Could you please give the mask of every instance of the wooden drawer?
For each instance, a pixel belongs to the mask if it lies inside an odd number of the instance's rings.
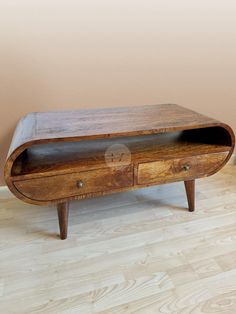
[[[227,153],[215,153],[213,154],[207,154],[203,155],[184,158],[170,159],[144,163],[138,164],[137,180],[137,184],[143,185],[154,184],[176,181],[198,178],[201,177],[206,176],[218,168],[223,162],[227,158]]]
[[[74,173],[58,175],[24,180],[14,181],[15,186],[19,192],[28,198],[39,201],[51,201],[91,193],[101,192],[109,190],[113,190],[124,187],[128,187],[133,185],[133,169],[132,165],[127,167],[115,168],[105,168]]]

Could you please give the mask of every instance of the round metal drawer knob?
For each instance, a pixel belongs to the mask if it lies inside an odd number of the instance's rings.
[[[183,168],[184,171],[188,171],[190,168],[190,166],[188,165],[184,165]]]
[[[78,183],[76,184],[78,188],[83,188],[84,184],[83,181],[80,180],[76,182]]]

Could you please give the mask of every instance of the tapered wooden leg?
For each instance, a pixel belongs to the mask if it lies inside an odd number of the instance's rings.
[[[61,203],[57,204],[57,208],[58,216],[60,231],[60,238],[63,240],[67,238],[68,220],[69,206],[69,202],[63,202],[65,203]]]
[[[187,198],[189,207],[189,211],[191,212],[195,210],[195,180],[192,180],[188,181],[184,181],[186,193],[187,194]]]

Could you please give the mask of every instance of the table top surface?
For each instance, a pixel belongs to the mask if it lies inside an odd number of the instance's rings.
[[[190,127],[205,125],[216,120],[214,120],[181,106],[172,104],[160,105],[143,106],[97,109],[85,109],[66,111],[37,112],[33,113],[29,113],[26,117],[22,119],[23,123],[28,123],[32,128],[28,135],[32,139],[36,139],[70,137],[76,136],[83,137],[105,135],[130,135],[130,133],[136,135],[147,132],[149,134],[185,126]]]
[[[85,109],[65,111],[38,112],[30,113],[20,120],[16,129],[9,154],[19,147],[24,145],[29,146],[35,143],[43,143],[55,141],[62,141],[103,138],[122,136],[132,136],[159,133],[180,130],[198,128],[217,125],[219,121],[210,118],[178,105],[172,104],[163,104],[161,105],[151,105],[113,108],[99,109]]]

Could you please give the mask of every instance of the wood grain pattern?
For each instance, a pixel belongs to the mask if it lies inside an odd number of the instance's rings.
[[[173,159],[141,163],[138,165],[138,169],[137,180],[138,184],[143,185],[163,183],[182,180],[201,177],[206,175],[212,172],[220,166],[224,161],[226,159],[227,153],[218,153],[214,154],[208,154],[197,156],[178,159]]]
[[[193,111],[174,104],[163,104],[165,105],[139,106],[101,109],[65,111],[43,112],[38,112],[30,113],[22,119],[18,125],[18,129],[15,134],[9,154],[11,154],[16,148],[29,142],[31,146],[33,142],[39,141],[42,142],[47,140],[50,141],[70,139],[70,141],[74,138],[78,139],[101,138],[115,136],[150,134],[165,132],[169,129],[172,131],[180,129],[190,129],[220,124],[219,121],[209,118]]]
[[[21,191],[24,196],[35,201],[54,201],[60,199],[73,197],[73,196],[106,191],[114,192],[117,188],[125,188],[133,186],[133,170],[131,166],[119,168],[117,167],[111,168],[109,167],[92,170],[60,175],[24,180],[15,181],[14,184],[19,191]],[[77,186],[79,182],[83,183],[81,187]]]
[[[82,169],[107,167],[105,158],[107,150],[114,145],[123,145],[127,147],[132,157],[132,163],[136,164],[149,161],[160,160],[173,159],[173,157],[183,158],[191,156],[221,152],[229,152],[231,148],[226,139],[224,143],[220,142],[221,137],[215,138],[215,134],[211,136],[211,141],[207,141],[206,138],[211,129],[207,128],[196,141],[193,130],[166,133],[142,136],[130,137],[122,137],[110,139],[96,140],[73,142],[64,142],[36,145],[29,148],[22,154],[17,159],[14,163],[12,170],[12,176],[16,177],[23,176],[26,178],[53,174],[73,172]],[[213,128],[215,132],[218,130]]]
[[[56,216],[50,207],[29,205],[19,201],[10,194],[0,190],[0,245],[1,249],[0,264],[1,273],[0,286],[0,313],[52,313],[59,314],[72,313],[95,314],[146,314],[166,313],[175,314],[224,313],[231,314],[235,313],[236,291],[236,166],[228,165],[217,174],[199,181],[196,186],[198,199],[198,210],[190,214],[181,208],[187,207],[183,184],[178,183],[141,189],[127,193],[116,194],[94,200],[89,199],[78,202],[72,202],[70,210],[70,236],[67,241],[54,241],[57,233]]]
[[[8,175],[13,161],[27,148],[35,144],[51,142],[66,141],[70,142],[88,139],[107,138],[122,136],[133,136],[147,134],[154,134],[181,130],[196,129],[207,127],[218,127],[225,130],[229,138],[230,146],[234,146],[235,140],[232,129],[228,125],[195,112],[175,104],[165,104],[163,105],[143,106],[135,107],[102,109],[67,111],[30,113],[19,121],[8,153],[8,157],[5,170],[6,175]]]
[[[21,200],[37,205],[66,203],[73,199],[88,198],[120,191],[124,191],[154,184],[159,184],[182,180],[187,181],[211,175],[224,166],[232,154],[235,143],[235,139],[232,129],[227,125],[177,105],[161,105],[108,109],[34,113],[29,114],[20,121],[16,129],[9,151],[5,167],[5,179],[10,190]],[[117,162],[112,151],[112,167],[107,160],[107,151],[116,143],[121,143],[127,152],[120,155],[128,159],[125,164],[119,165],[120,157]],[[63,216],[63,211],[59,210],[59,218]],[[190,210],[194,206],[191,201]]]

